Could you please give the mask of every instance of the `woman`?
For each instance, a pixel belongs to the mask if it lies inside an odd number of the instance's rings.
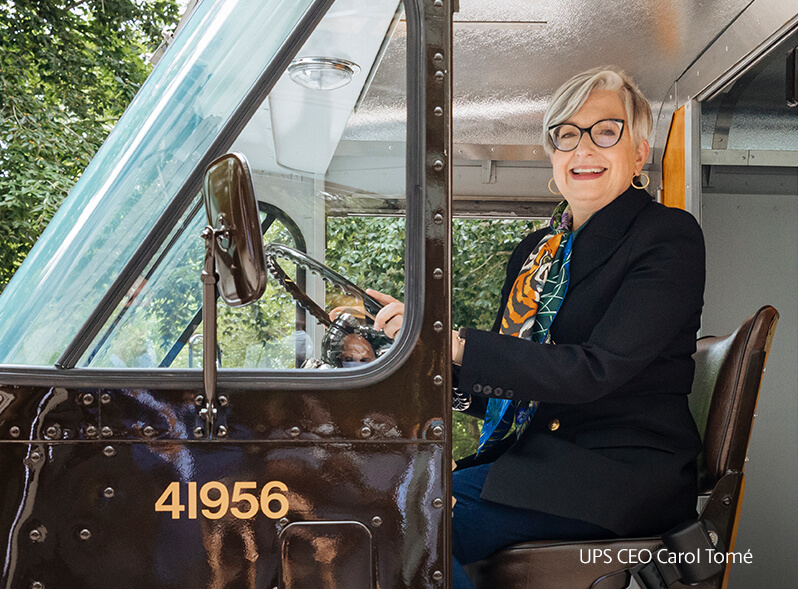
[[[588,70],[570,80],[556,92],[544,119],[544,142],[553,166],[553,182],[564,197],[549,228],[532,233],[520,242],[509,260],[499,313],[492,331],[466,330],[452,337],[452,355],[459,367],[459,401],[469,414],[485,419],[477,454],[461,461],[453,475],[453,492],[457,501],[453,514],[454,587],[473,587],[460,565],[476,561],[508,545],[531,539],[580,539],[657,534],[695,515],[696,487],[695,461],[701,442],[687,404],[694,368],[692,357],[703,303],[704,249],[701,230],[690,214],[653,203],[640,172],[648,156],[652,119],[649,104],[629,78],[616,70]],[[384,298],[389,303],[377,318],[377,326],[394,335],[401,325],[402,303]]]

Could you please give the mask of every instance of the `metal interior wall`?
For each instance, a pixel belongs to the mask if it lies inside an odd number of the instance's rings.
[[[739,174],[717,174],[716,191],[703,193],[702,220],[707,246],[707,285],[701,331],[706,335],[730,333],[748,315],[764,304],[772,304],[781,313],[762,386],[748,454],[750,461],[745,467],[746,485],[735,549],[739,553],[752,552],[753,564],[732,564],[729,589],[746,589],[757,587],[790,587],[798,585],[798,563],[784,547],[798,544],[796,497],[798,493],[798,410],[796,400],[798,329],[798,181],[793,169],[788,181],[774,186],[781,194],[762,194],[759,190],[763,183],[773,186],[773,180],[762,181],[764,170],[733,168]],[[746,185],[755,192],[740,194],[740,187]]]
[[[798,338],[798,241],[798,208],[798,144],[795,139],[798,128],[798,111],[785,103],[786,51],[795,45],[797,24],[795,3],[756,0],[677,83],[679,96],[703,95],[701,130],[702,165],[701,219],[707,245],[707,285],[702,326],[703,334],[727,333],[746,315],[765,303],[775,305],[781,316],[763,382],[745,470],[746,484],[735,551],[752,553],[753,564],[732,566],[729,589],[793,586],[798,582],[798,568],[781,547],[798,543],[794,522],[798,519],[795,497],[798,493],[798,408],[795,403]],[[714,75],[719,81],[708,85]]]

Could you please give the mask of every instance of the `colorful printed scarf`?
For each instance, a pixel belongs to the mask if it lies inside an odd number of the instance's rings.
[[[556,208],[550,223],[550,233],[543,238],[528,257],[513,285],[504,313],[500,329],[501,334],[524,338],[542,344],[552,343],[549,331],[567,290],[570,276],[570,263],[572,246],[576,232],[572,232],[572,214],[567,202],[563,201]],[[503,399],[490,398],[480,436],[477,454],[504,438],[514,426],[516,435],[520,437],[538,407],[539,401],[524,403]]]

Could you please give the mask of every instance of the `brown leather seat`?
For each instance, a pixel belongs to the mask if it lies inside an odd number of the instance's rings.
[[[696,372],[690,397],[690,406],[705,445],[699,460],[699,486],[704,504],[699,517],[715,533],[726,551],[733,551],[744,484],[743,469],[761,381],[779,314],[774,307],[765,306],[751,316],[732,334],[724,337],[708,337],[698,340],[695,356]],[[626,568],[620,559],[629,560],[629,550],[654,549],[662,545],[659,537],[580,542],[540,541],[520,544],[496,553],[487,559],[465,567],[479,589],[620,589],[626,585],[628,575],[618,570]],[[730,567],[726,566],[723,573],[694,587],[702,589],[718,589],[726,586]],[[677,583],[671,586],[679,589],[685,585]]]

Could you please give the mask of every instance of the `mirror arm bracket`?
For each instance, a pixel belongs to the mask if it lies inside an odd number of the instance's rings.
[[[203,288],[202,316],[203,332],[203,380],[205,395],[205,407],[200,412],[207,424],[209,434],[211,434],[214,420],[217,377],[216,350],[217,344],[217,329],[216,288],[218,279],[216,272],[216,252],[218,240],[227,234],[227,229],[223,224],[219,230],[207,225],[200,236],[205,240],[206,250],[203,270],[201,277]]]

